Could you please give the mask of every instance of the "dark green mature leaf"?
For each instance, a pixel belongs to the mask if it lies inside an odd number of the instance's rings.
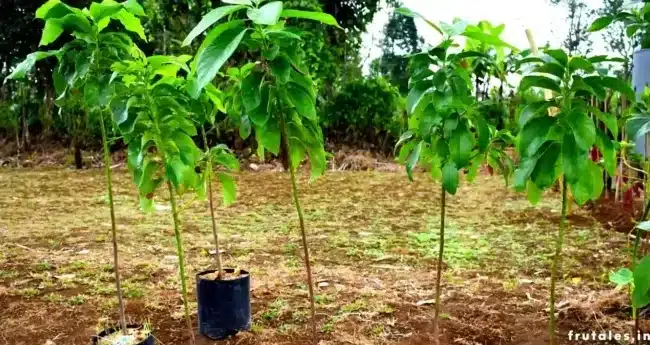
[[[569,59],[568,55],[561,49],[549,49],[545,50],[545,53],[550,56],[561,65],[563,66],[567,66]]]
[[[264,72],[253,72],[249,74],[242,80],[241,87],[242,102],[245,108],[249,112],[260,106],[262,100],[261,87],[264,80]]]
[[[269,63],[273,76],[275,76],[280,83],[284,84],[289,81],[290,75],[292,68],[291,63],[288,58],[283,55],[279,55],[278,57]]]
[[[567,115],[567,121],[574,134],[576,144],[583,150],[587,151],[594,145],[596,136],[596,129],[594,124],[590,117],[584,112],[578,109],[574,109],[571,113]]]
[[[575,183],[587,169],[587,151],[580,149],[576,143],[573,135],[568,133],[563,137],[562,148],[562,162],[564,175],[568,183]]]
[[[602,76],[601,79],[601,84],[605,87],[615,91],[619,92],[624,95],[630,100],[635,100],[635,95],[634,91],[628,82],[618,78],[606,76]]]
[[[536,118],[528,122],[522,129],[520,134],[519,151],[523,157],[533,157],[547,140],[547,137],[551,128],[555,123],[555,119],[548,116],[544,116],[542,117]]]
[[[452,133],[449,141],[450,155],[451,160],[454,162],[457,168],[465,168],[469,162],[475,142],[475,138],[463,121]]]
[[[634,289],[632,295],[632,305],[636,308],[641,308],[647,306],[650,302],[650,256],[646,256],[641,260],[635,268],[633,273],[634,277]]]
[[[592,73],[596,70],[592,62],[582,57],[576,56],[570,58],[569,65],[570,72],[571,71],[582,70],[588,73]]]
[[[540,150],[542,152],[538,159],[535,167],[530,175],[531,179],[537,187],[543,190],[552,186],[558,178],[558,171],[557,167],[562,149],[560,143],[552,142],[544,145]]]
[[[616,174],[617,162],[616,152],[613,141],[599,128],[597,128],[596,145],[598,149],[599,149],[603,156],[605,170],[611,175],[613,176]]]
[[[233,204],[236,200],[236,185],[232,176],[228,174],[224,173],[217,173],[217,177],[219,178],[222,188],[222,194],[223,202],[225,206],[229,206]]]
[[[444,190],[452,195],[456,194],[459,183],[459,171],[453,162],[449,161],[442,168],[442,182]]]
[[[588,30],[590,32],[594,32],[599,31],[605,28],[611,24],[613,22],[614,18],[613,16],[604,16],[595,20],[591,25]]]
[[[287,90],[287,95],[289,100],[299,114],[313,121],[317,121],[317,117],[315,105],[314,101],[306,91],[301,87],[296,84],[290,83],[286,86]]]
[[[603,86],[602,81],[600,76],[593,76],[585,77],[584,79],[574,76],[574,83],[578,81],[578,85],[573,86],[584,89],[591,92],[597,96],[599,100],[603,100],[607,97],[607,92]],[[583,86],[579,84],[581,81],[589,87],[583,87]]]
[[[312,100],[315,102],[316,100],[316,94],[314,88],[314,83],[312,79],[308,75],[300,73],[293,67],[290,72],[290,81],[298,85],[303,88],[303,90],[307,92]]]
[[[564,78],[565,68],[557,63],[553,62],[549,62],[534,69],[533,72],[540,73],[544,73],[553,75],[560,79]]]
[[[283,9],[283,5],[282,1],[274,1],[270,2],[259,8],[249,8],[247,12],[248,18],[252,20],[255,24],[262,25],[273,25],[277,24]]]
[[[268,121],[264,127],[256,127],[256,137],[259,142],[269,151],[276,155],[278,155],[280,152],[281,135],[280,130],[276,121]]]
[[[285,18],[298,18],[311,20],[318,21],[324,24],[341,28],[340,26],[334,17],[329,14],[321,12],[315,12],[296,10],[290,9],[286,9],[281,12],[280,17]]]
[[[547,109],[554,103],[551,101],[541,101],[537,102],[528,103],[521,112],[519,116],[519,129],[523,128],[529,121],[537,117],[548,116]]]
[[[428,93],[431,88],[431,83],[427,81],[420,81],[422,82],[415,83],[409,92],[406,100],[407,110],[409,114],[413,114],[420,104],[420,102],[424,99],[426,94]]]
[[[534,156],[523,158],[518,167],[515,171],[513,175],[513,187],[518,191],[522,191],[526,189],[528,179],[532,173],[536,166],[538,158]]]
[[[561,88],[558,82],[551,78],[543,76],[530,75],[523,77],[518,88],[522,92],[527,90],[533,87],[537,87],[554,91],[559,93],[561,92]]]
[[[610,130],[614,137],[618,137],[618,132],[619,132],[617,120],[615,116],[610,113],[601,112],[598,108],[592,107],[590,109],[593,114],[601,121],[605,124],[606,128]]]
[[[411,152],[406,162],[406,169],[408,178],[412,181],[413,181],[413,176],[412,174],[414,169],[417,165],[420,159],[420,154],[421,156],[423,146],[425,145],[425,141],[420,141],[414,148]]]
[[[527,197],[529,201],[532,205],[537,205],[541,199],[541,198],[543,194],[543,190],[538,187],[537,186],[533,181],[528,181],[526,191]]]
[[[207,84],[211,82],[221,68],[233,54],[244,37],[248,29],[241,27],[236,27],[219,34],[218,39],[215,37],[212,42],[207,45],[204,50],[200,52],[197,61],[197,86],[199,90],[204,88]],[[218,27],[213,30],[220,29]]]
[[[129,108],[136,98],[125,96],[115,98],[111,101],[110,106],[113,116],[113,120],[118,126],[118,127],[122,133],[127,134],[131,133],[134,128],[136,115],[129,112]]]
[[[489,146],[491,138],[491,134],[490,129],[485,119],[481,116],[477,116],[474,118],[474,122],[478,135],[478,146],[479,150],[483,151]]]
[[[204,16],[201,21],[197,24],[184,40],[182,44],[184,46],[191,44],[194,39],[205,31],[209,27],[223,18],[247,7],[243,5],[227,5],[229,6],[224,6],[214,9]]]
[[[414,134],[411,130],[404,132],[400,137],[394,148],[394,153],[396,152],[399,147],[412,138],[413,138]]]
[[[264,127],[271,116],[270,107],[271,98],[270,97],[270,88],[268,84],[262,86],[261,95],[261,100],[260,105],[256,108],[248,112],[248,114],[253,123],[258,127]]]
[[[595,164],[586,158],[584,158],[587,162],[587,169],[580,176],[578,180],[570,184],[571,190],[575,200],[581,206],[589,200],[597,199],[601,194],[603,187],[602,170]]]

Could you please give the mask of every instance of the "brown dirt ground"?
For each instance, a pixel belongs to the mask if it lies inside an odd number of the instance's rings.
[[[314,264],[314,276],[319,285],[316,290],[320,345],[339,344],[433,344],[432,325],[434,290],[440,186],[421,173],[411,184],[402,173],[370,172],[333,172],[314,182],[302,179],[300,185]],[[65,345],[87,344],[99,327],[116,321],[109,223],[102,170],[40,170],[2,169],[0,175],[0,345],[46,344]],[[531,345],[547,343],[547,300],[550,266],[560,207],[557,193],[549,192],[537,207],[530,206],[524,196],[508,191],[497,177],[480,176],[474,185],[464,184],[455,197],[448,197],[447,238],[443,283],[442,344],[502,344]],[[236,205],[218,209],[227,266],[250,269],[252,280],[253,328],[222,344],[309,344],[307,291],[304,282],[297,218],[292,207],[288,175],[276,172],[238,174],[239,198]],[[120,252],[129,320],[150,323],[160,344],[186,344],[170,214],[165,206],[152,214],[142,214],[127,172],[117,170],[115,186]],[[560,344],[571,344],[566,335],[569,331],[630,330],[625,293],[617,291],[607,281],[607,273],[627,263],[626,248],[629,244],[624,234],[606,231],[590,212],[574,209],[567,235],[562,278],[558,287]],[[211,232],[209,214],[204,202],[184,199],[181,203],[189,286],[193,289],[193,275],[210,266]],[[216,344],[199,336],[196,344]],[[157,199],[164,206],[166,195],[161,192]]]

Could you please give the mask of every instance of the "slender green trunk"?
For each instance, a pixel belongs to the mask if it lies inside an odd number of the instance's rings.
[[[556,296],[555,291],[558,272],[561,268],[562,260],[562,251],[567,214],[567,185],[566,180],[563,175],[562,180],[562,211],[559,229],[553,261],[551,275],[550,307],[550,320],[549,327],[550,345],[556,345],[556,330],[555,307]]]
[[[182,245],[182,241],[180,231],[180,223],[178,215],[174,189],[169,181],[167,182],[173,218],[175,236],[177,248],[177,253],[179,261],[179,272],[181,284],[186,322],[191,341],[194,343],[195,341],[193,329],[191,323],[189,311],[187,288],[186,282],[183,250]]]
[[[100,125],[104,155],[105,173],[107,182],[107,186],[111,221],[113,255],[117,295],[119,308],[120,327],[123,333],[126,334],[127,330],[125,311],[121,287],[119,263],[119,257],[117,240],[115,215],[114,206],[112,184],[111,159],[105,125],[103,119],[103,114],[100,113]]]
[[[634,245],[633,249],[632,258],[631,270],[634,271],[636,267],[638,255],[638,250],[640,243],[641,231],[637,228],[636,228]],[[634,321],[635,321],[633,334],[635,335],[638,334],[639,326],[638,309],[633,306],[632,311],[632,316]],[[645,221],[650,213],[650,199],[646,203],[643,215],[642,216],[641,221]]]
[[[444,251],[444,243],[445,239],[444,235],[445,225],[446,201],[446,192],[443,185],[441,189],[441,218],[439,238],[439,248],[437,268],[436,289],[436,303],[435,307],[434,328],[434,335],[436,344],[439,344],[439,318],[441,306],[440,298],[441,294],[442,267],[443,263]]]
[[[206,168],[209,205],[211,216],[212,228],[213,234],[216,253],[216,264],[218,272],[217,279],[221,279],[223,275],[222,264],[220,255],[220,251],[218,231],[217,227],[213,201],[212,180],[212,168],[213,170],[212,162],[212,158],[208,144],[205,128],[201,127],[202,134],[204,146],[207,154],[207,163]]]
[[[292,194],[294,202],[298,215],[301,233],[303,250],[304,250],[304,261],[306,270],[308,290],[310,302],[311,320],[312,336],[313,344],[317,345],[317,334],[315,314],[315,301],[313,287],[312,273],[308,245],[302,208],[301,209],[298,193],[295,170],[293,163],[289,159],[288,163],[292,185]],[[290,148],[288,141],[288,134],[283,115],[281,115],[280,118],[281,135],[284,146],[287,150],[287,157],[290,156],[288,151]]]

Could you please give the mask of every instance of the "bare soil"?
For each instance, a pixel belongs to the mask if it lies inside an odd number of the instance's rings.
[[[319,344],[433,344],[433,305],[439,214],[440,185],[419,173],[411,184],[401,172],[332,172],[310,184],[304,174],[299,186],[306,219],[316,285]],[[4,169],[0,173],[0,345],[68,345],[87,344],[98,329],[117,323],[108,209],[101,169],[78,171],[59,169]],[[442,344],[496,344],[531,345],[547,343],[547,304],[551,261],[560,210],[559,194],[549,191],[538,207],[531,207],[524,196],[507,190],[499,178],[481,175],[473,185],[464,183],[456,196],[448,197],[447,233],[443,281]],[[297,219],[291,200],[289,176],[273,171],[238,174],[239,200],[234,206],[217,208],[225,266],[251,272],[253,328],[219,344],[310,344],[309,313]],[[162,190],[156,197],[160,208],[152,214],[142,214],[128,173],[118,168],[114,177],[122,273],[129,322],[150,323],[159,344],[187,344],[189,336],[185,329],[171,216]],[[615,291],[607,277],[610,271],[627,264],[629,241],[624,233],[605,231],[597,212],[574,208],[567,234],[561,278],[558,287],[559,344],[572,344],[567,333],[609,330],[630,333],[629,308],[624,291]],[[194,275],[213,266],[210,218],[206,203],[186,197],[180,203],[189,286],[194,297]],[[198,335],[197,344],[217,344]],[[193,296],[191,306],[195,315],[196,303]]]

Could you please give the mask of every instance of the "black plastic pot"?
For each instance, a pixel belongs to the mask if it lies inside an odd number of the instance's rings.
[[[214,270],[209,270],[197,274],[196,279],[197,287],[198,317],[200,333],[214,340],[219,340],[234,335],[240,331],[246,330],[250,330],[251,320],[250,285],[250,276],[248,272],[242,270],[240,276],[234,279],[222,280],[209,280],[202,277],[204,275],[217,272]],[[235,269],[223,269],[228,273],[234,273]]]
[[[119,331],[120,329],[121,328],[117,327],[106,329],[97,335],[92,337],[92,345],[98,345],[100,339],[114,333]],[[147,338],[141,342],[135,345],[155,345],[155,340],[153,334],[149,334]],[[132,324],[127,326],[128,329],[137,329],[142,328],[142,325]]]

